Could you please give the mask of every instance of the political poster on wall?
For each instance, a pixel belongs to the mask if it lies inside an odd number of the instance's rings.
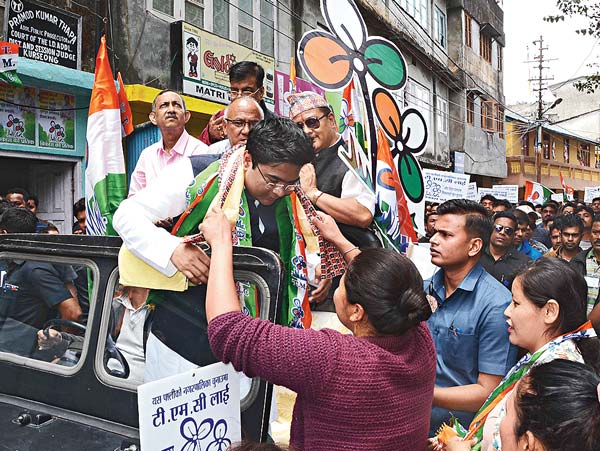
[[[275,113],[280,116],[284,117],[288,117],[289,111],[289,105],[286,99],[289,94],[289,75],[279,71],[275,71]],[[311,82],[298,77],[296,77],[296,91],[299,92],[310,91],[315,92],[324,97],[326,96],[326,92],[322,88]]]
[[[217,363],[142,385],[138,389],[138,402],[141,448],[159,451],[171,451],[204,449],[224,450],[229,449],[230,444],[241,441],[240,397],[240,387],[239,376],[231,365]]]
[[[74,96],[50,91],[39,90],[39,103],[38,121],[39,147],[57,148],[71,150],[75,150],[75,112],[73,109],[75,105],[75,100]]]
[[[425,200],[432,202],[444,202],[450,199],[462,199],[467,197],[470,179],[469,175],[450,172],[427,169],[423,169],[423,175],[425,186]]]
[[[230,103],[229,88],[229,70],[236,63],[242,61],[253,61],[262,66],[265,72],[264,83],[264,102],[270,110],[274,111],[274,79],[275,69],[274,58],[208,32],[182,21],[181,26],[181,40],[183,87],[183,93],[219,103],[226,104]]]
[[[6,101],[0,103],[0,142],[14,144],[35,145],[36,141],[36,110],[26,106],[35,106],[36,102],[36,89],[29,87],[16,87],[5,84],[0,84],[0,97]]]

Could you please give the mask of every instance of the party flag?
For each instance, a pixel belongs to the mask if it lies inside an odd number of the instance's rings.
[[[120,113],[121,122],[122,130],[122,137],[125,137],[132,133],[134,129],[132,113],[125,90],[121,75],[118,71],[117,78],[119,89],[118,94]]]
[[[525,188],[525,192],[524,196],[525,200],[531,202],[535,205],[536,204],[544,204],[550,197],[554,192],[548,188],[536,182],[526,181]]]
[[[127,193],[125,168],[122,145],[121,130],[121,115],[119,105],[119,100],[108,58],[105,38],[103,35],[96,61],[94,84],[91,95],[86,136],[87,141],[85,174],[86,182],[86,230],[88,235],[117,235],[112,226],[112,218],[121,201],[125,198]]]
[[[17,68],[19,57],[19,49],[20,45],[16,43],[0,42],[0,81],[12,85],[21,87],[23,84],[17,74]]]

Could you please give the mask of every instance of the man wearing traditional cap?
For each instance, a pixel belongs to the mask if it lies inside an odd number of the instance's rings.
[[[361,228],[367,228],[373,220],[376,199],[373,193],[364,187],[359,180],[348,168],[338,156],[338,147],[345,146],[343,140],[337,131],[337,126],[333,112],[326,100],[320,95],[313,92],[308,91],[289,95],[287,100],[290,104],[290,118],[311,138],[315,155],[314,163],[305,165],[300,174],[301,186],[316,207],[332,216],[337,222]]]

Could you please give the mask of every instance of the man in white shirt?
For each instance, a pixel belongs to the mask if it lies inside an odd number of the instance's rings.
[[[184,126],[190,119],[191,113],[187,111],[184,99],[176,92],[169,90],[163,90],[155,98],[152,105],[152,110],[149,116],[150,121],[160,129],[161,135],[161,140],[144,149],[141,153],[135,168],[131,176],[129,191],[129,197],[142,189],[152,180],[167,166],[174,163],[184,157],[208,153],[208,146],[187,133]]]

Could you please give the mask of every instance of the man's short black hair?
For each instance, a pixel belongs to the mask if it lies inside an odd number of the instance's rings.
[[[595,197],[592,199],[592,203],[596,201],[600,201],[600,197]]]
[[[517,220],[515,216],[512,212],[507,210],[508,211],[501,211],[497,213],[493,216],[493,220],[494,222],[498,219],[502,218],[506,218],[514,222],[516,228],[517,222]]]
[[[574,214],[568,214],[555,218],[555,222],[558,222],[558,227],[561,232],[567,228],[578,227],[578,228],[582,234],[584,230],[584,224],[581,218]],[[559,217],[560,219],[556,221]]]
[[[74,203],[73,208],[73,214],[75,218],[78,212],[86,211],[86,209],[85,198],[81,198],[81,199]]]
[[[5,211],[9,209],[10,208],[14,208],[11,202],[7,200],[3,199],[1,200],[0,201],[0,215]]]
[[[252,61],[241,61],[231,66],[229,73],[229,79],[230,83],[238,83],[247,79],[251,77],[256,79],[256,84],[257,88],[261,88],[263,86],[264,76],[264,69],[258,64]]]
[[[484,200],[488,200],[492,202],[495,202],[497,200],[496,197],[490,194],[485,194],[487,195],[482,196],[480,200],[480,202],[483,202]]]
[[[598,222],[600,222],[600,214],[595,214],[597,215],[594,215],[592,222],[592,224]]]
[[[505,210],[509,210],[513,208],[512,204],[506,199],[497,199],[493,202],[493,206],[494,208],[502,205],[503,206],[507,209]]]
[[[28,198],[27,201],[32,200],[36,207],[39,207],[39,199],[37,195],[31,194]]]
[[[451,199],[441,204],[437,209],[437,215],[443,215],[450,214],[466,216],[465,221],[465,228],[469,237],[482,239],[484,248],[488,246],[493,226],[491,219],[488,215],[487,209],[480,204],[474,201],[463,199]]]
[[[557,210],[558,212],[559,206],[560,205],[556,202],[552,200],[550,200],[543,204],[543,209],[547,207],[550,207],[554,209],[556,213]]]
[[[593,211],[592,207],[585,205],[581,205],[577,207],[574,212],[575,215],[581,211],[585,211],[593,217],[595,214],[594,209]]]
[[[531,222],[529,217],[526,213],[519,209],[515,209],[511,210],[512,215],[513,214],[517,221],[517,225],[520,225],[527,224],[529,227]]]
[[[6,197],[11,194],[21,194],[26,202],[29,198],[29,194],[25,189],[17,187],[15,187],[7,190],[6,194],[5,198]]]
[[[8,233],[35,233],[37,222],[38,222],[36,217],[32,212],[25,208],[8,208],[0,217],[0,230],[4,230]]]
[[[246,148],[251,156],[253,167],[259,164],[264,164],[268,165],[284,163],[301,166],[314,160],[314,153],[311,140],[294,122],[289,119],[283,118],[274,118],[261,121],[250,130],[247,141]]]
[[[562,222],[563,223],[564,216],[575,216],[573,215],[562,215],[560,216],[556,216],[553,221],[550,221],[548,226],[548,230],[550,234],[551,234],[553,230],[563,231],[561,229]]]

